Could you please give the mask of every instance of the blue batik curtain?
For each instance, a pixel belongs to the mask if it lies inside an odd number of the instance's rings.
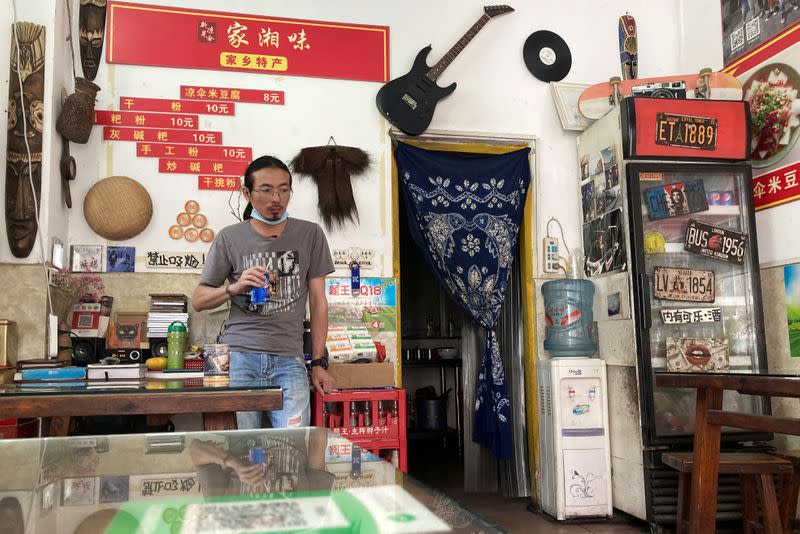
[[[512,455],[512,438],[510,406],[495,328],[503,301],[513,261],[528,186],[530,182],[529,147],[505,154],[476,157],[429,151],[399,142],[395,153],[401,192],[412,237],[447,292],[472,320],[485,330],[485,348],[478,376],[472,441],[487,447],[500,459],[509,459]]]

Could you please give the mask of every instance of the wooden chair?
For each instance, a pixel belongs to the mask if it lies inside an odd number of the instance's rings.
[[[794,472],[792,462],[772,455],[759,453],[720,453],[719,474],[738,474],[741,481],[743,532],[749,534],[758,530],[767,534],[779,534],[783,533],[776,492],[772,475],[789,476]],[[662,454],[662,461],[667,465],[679,471],[678,513],[676,531],[679,534],[687,532],[691,485],[691,475],[693,468],[693,452],[667,452]],[[759,495],[761,503],[762,518],[760,528],[758,524],[758,509]],[[695,496],[695,498],[716,498],[716,496]]]
[[[779,511],[781,523],[785,534],[791,534],[797,523],[795,516],[800,490],[800,451],[777,451],[770,454],[782,459],[790,461],[793,465],[793,472],[789,475],[785,475],[782,480],[782,487],[779,502]]]

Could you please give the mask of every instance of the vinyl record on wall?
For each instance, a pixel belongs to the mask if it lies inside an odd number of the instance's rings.
[[[533,32],[527,39],[523,48],[523,57],[527,68],[537,79],[546,82],[560,81],[569,73],[572,61],[571,53],[567,44],[558,34],[545,30]]]

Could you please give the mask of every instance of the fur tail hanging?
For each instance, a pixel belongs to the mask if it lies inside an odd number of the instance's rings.
[[[292,159],[290,166],[295,173],[311,177],[316,183],[318,190],[318,209],[323,222],[327,229],[342,229],[348,221],[356,225],[359,221],[358,210],[353,194],[351,177],[364,173],[369,167],[371,162],[369,154],[358,148],[334,145],[310,147],[302,148],[300,153]]]

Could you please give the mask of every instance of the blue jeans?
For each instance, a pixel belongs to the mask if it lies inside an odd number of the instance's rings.
[[[310,424],[310,388],[307,371],[304,363],[299,358],[265,353],[247,353],[230,351],[230,386],[280,386],[283,391],[283,406],[281,410],[268,412],[273,428],[281,428],[307,426]],[[236,413],[238,429],[261,429],[261,411],[248,411]]]

